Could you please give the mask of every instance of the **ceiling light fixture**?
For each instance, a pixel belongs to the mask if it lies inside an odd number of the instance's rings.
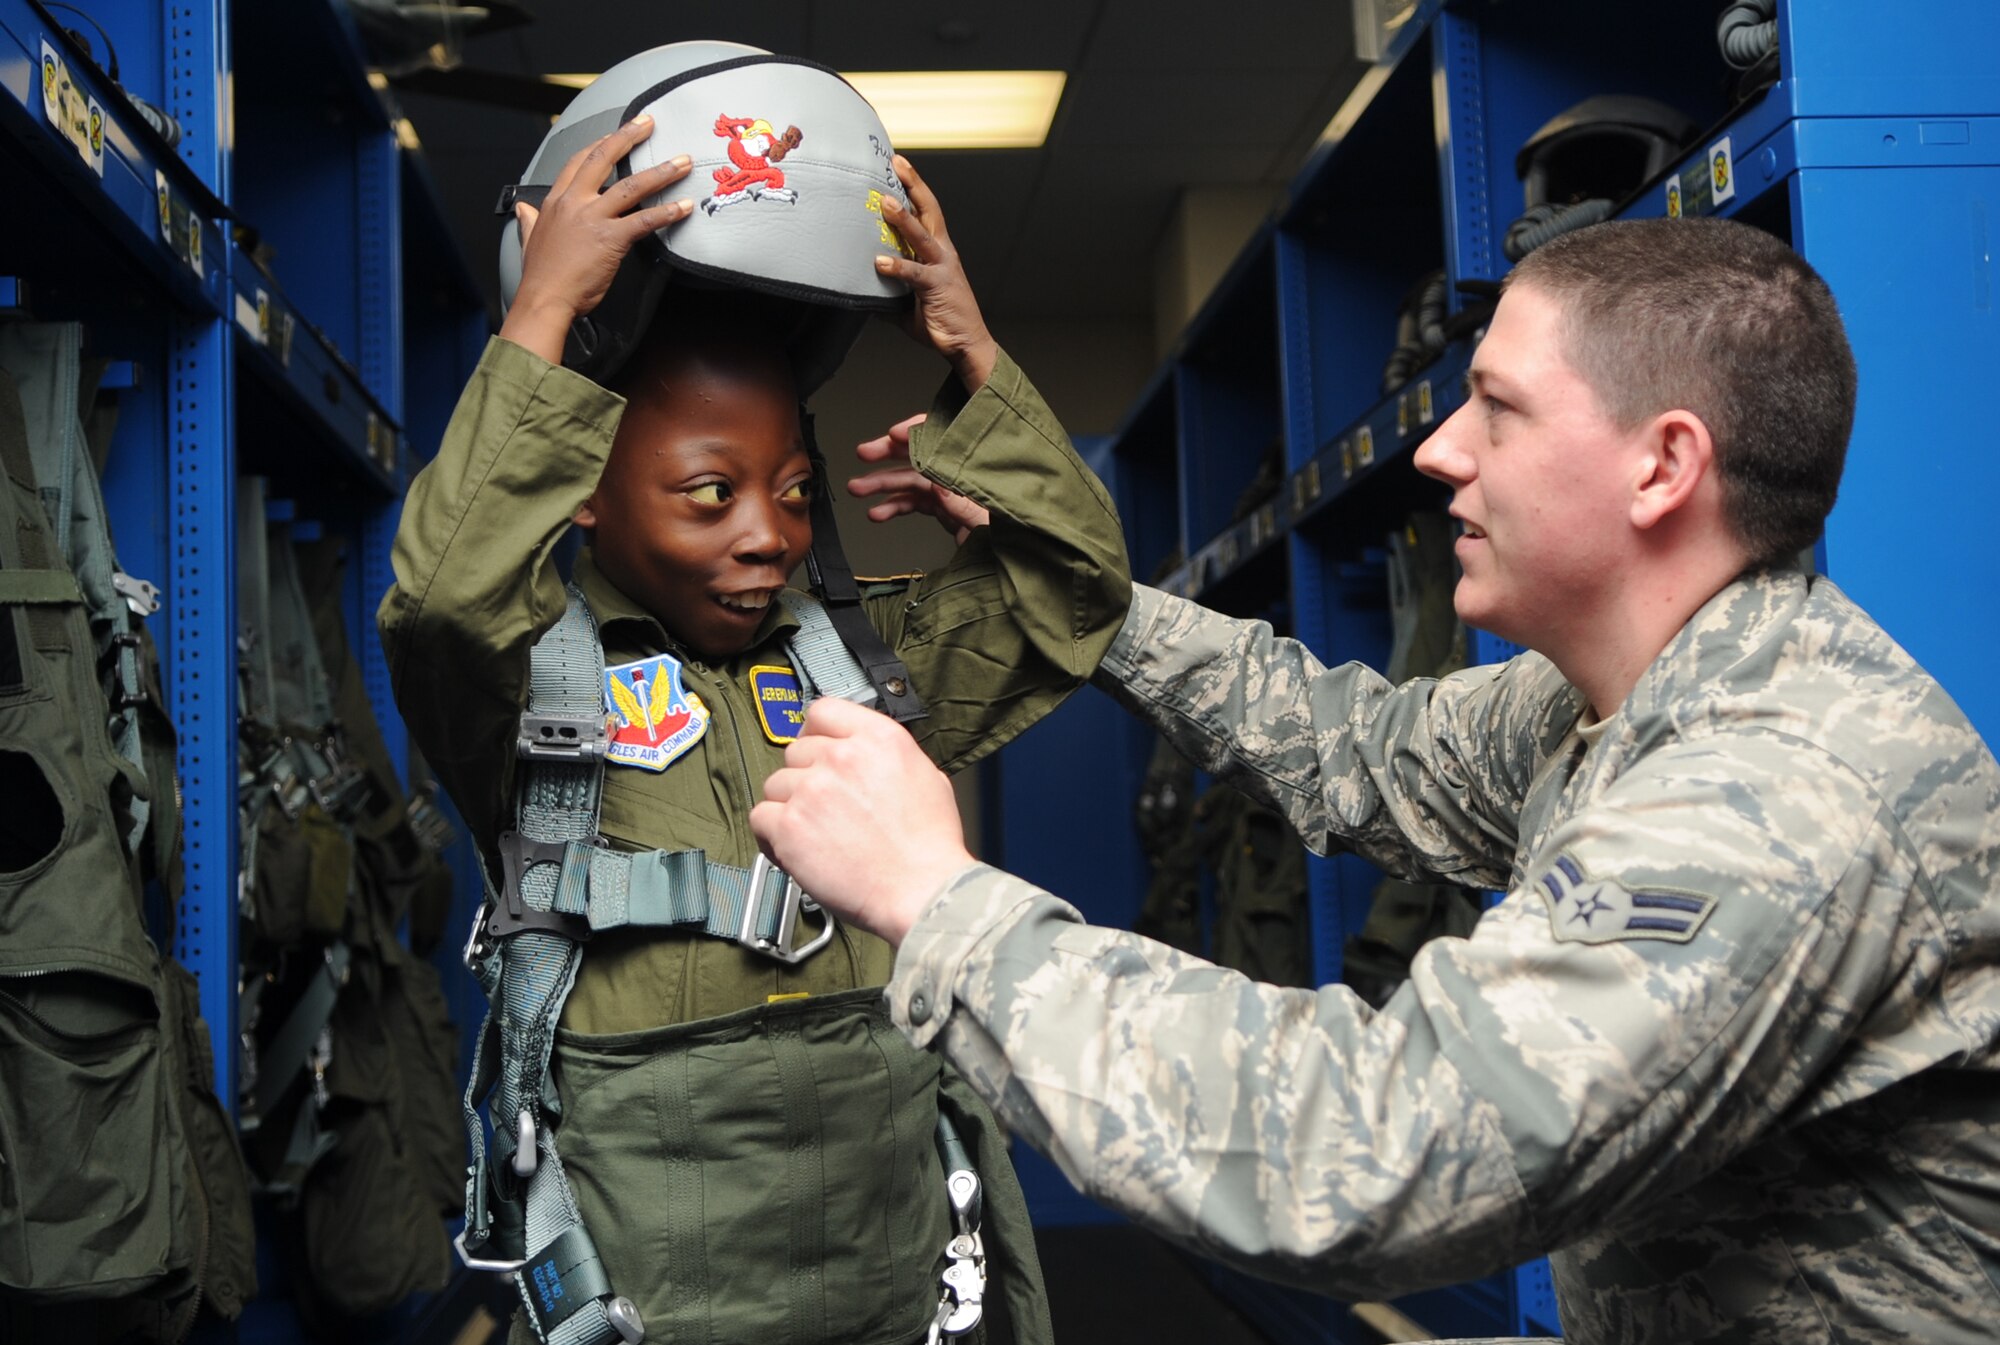
[[[904,150],[929,149],[1034,148],[1044,144],[1067,79],[1060,70],[1020,71],[921,71],[849,72],[844,77],[874,106],[895,146]]]
[[[906,150],[941,149],[1035,148],[1044,144],[1066,81],[1066,73],[1058,70],[1020,71],[901,71],[844,73],[844,77],[873,105],[897,148]],[[541,76],[548,83],[581,90],[597,76],[564,73]]]

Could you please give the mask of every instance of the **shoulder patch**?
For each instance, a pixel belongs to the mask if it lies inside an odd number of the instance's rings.
[[[1690,891],[1660,888],[1633,891],[1613,882],[1590,878],[1574,858],[1564,853],[1530,885],[1543,896],[1549,911],[1552,935],[1558,940],[1592,943],[1644,939],[1688,943],[1715,907],[1715,897]]]
[[[672,655],[661,654],[604,669],[604,687],[611,740],[605,757],[608,763],[661,771],[692,748],[704,735],[712,714],[697,696],[683,687],[680,663]]]
[[[804,714],[801,683],[797,673],[788,666],[758,665],[752,667],[748,675],[750,695],[759,712],[760,725],[765,735],[772,742],[781,745],[794,741],[801,733]]]

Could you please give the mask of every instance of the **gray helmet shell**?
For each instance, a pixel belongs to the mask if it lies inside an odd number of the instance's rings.
[[[518,185],[504,194],[500,271],[503,304],[511,304],[520,279],[521,251],[513,200],[537,203],[574,153],[644,112],[654,118],[654,131],[619,164],[618,176],[640,172],[685,152],[694,161],[690,175],[647,203],[694,198],[694,214],[635,246],[600,306],[573,325],[563,363],[603,382],[616,372],[652,323],[673,283],[746,288],[810,305],[789,344],[802,392],[810,392],[836,369],[869,313],[907,306],[908,286],[877,273],[874,258],[901,251],[902,240],[880,214],[884,196],[909,204],[891,165],[891,143],[872,107],[834,71],[739,44],[697,40],[654,48],[614,65],[578,94],[546,135]]]

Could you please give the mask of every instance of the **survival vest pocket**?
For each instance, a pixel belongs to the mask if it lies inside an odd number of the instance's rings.
[[[108,1298],[132,1293],[189,1264],[193,1249],[178,1237],[173,1166],[185,1156],[167,1143],[169,1092],[157,1004],[149,988],[95,972],[65,970],[0,977],[0,1285],[46,1301]]]

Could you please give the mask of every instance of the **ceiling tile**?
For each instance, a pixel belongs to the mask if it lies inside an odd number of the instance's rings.
[[[811,10],[810,52],[814,59],[844,70],[951,69],[1076,69],[1099,6],[1099,0],[1016,0],[1004,6],[970,0],[931,0],[918,10],[900,11],[888,23],[880,0],[815,0]]]
[[[1098,148],[1107,166],[1115,165],[1124,147],[1135,145],[1205,146],[1238,145],[1261,160],[1263,148],[1289,141],[1318,90],[1318,80],[1273,78],[1267,73],[1159,68],[1145,71],[1087,71],[1077,77],[1066,95],[1059,130],[1064,144],[1087,143]]]
[[[463,54],[464,64],[539,74],[597,72],[635,53],[666,43],[699,39],[730,41],[781,52],[798,53],[806,46],[809,0],[761,0],[753,7],[635,4],[628,0],[561,0],[559,5],[542,0],[539,19],[531,25],[468,41]]]
[[[913,155],[914,165],[939,198],[953,241],[983,303],[990,306],[1011,259],[1042,169],[1043,155],[1033,151],[933,152]]]
[[[1103,0],[1103,11],[1087,55],[1087,67],[1094,70],[1145,70],[1167,67],[1209,71],[1270,71],[1280,69],[1325,69],[1350,58],[1353,49],[1351,9],[1346,0],[1270,0],[1249,10],[1229,10],[1208,0]]]

